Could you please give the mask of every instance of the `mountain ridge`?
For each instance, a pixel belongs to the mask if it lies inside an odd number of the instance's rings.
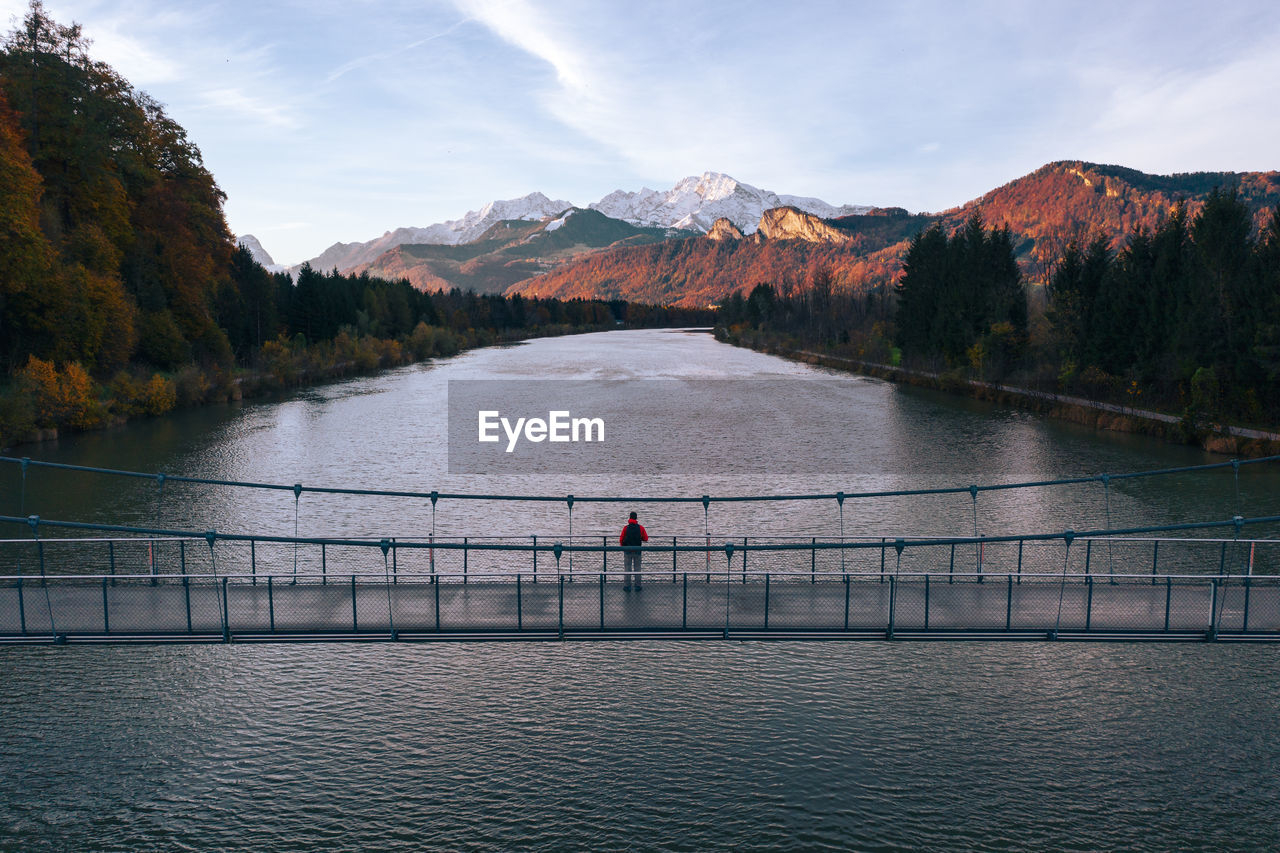
[[[823,221],[820,230],[803,215],[769,212],[777,226],[739,239],[724,225],[705,237],[686,239],[671,247],[616,247],[570,262],[544,275],[515,284],[509,293],[567,298],[599,294],[614,298],[692,305],[716,304],[733,292],[744,292],[764,280],[783,288],[799,286],[820,265],[831,271],[838,287],[865,290],[891,285],[901,271],[901,261],[912,237],[933,224],[951,232],[976,213],[992,226],[1008,225],[1024,277],[1043,282],[1065,244],[1102,235],[1118,250],[1134,228],[1155,228],[1180,201],[1192,215],[1214,187],[1235,188],[1254,213],[1255,228],[1261,226],[1270,208],[1280,203],[1280,172],[1207,172],[1160,176],[1121,167],[1077,161],[1055,161],[966,203],[939,213],[911,215],[901,208],[884,208]],[[842,233],[846,238],[811,242],[828,228]]]
[[[403,244],[456,245],[477,240],[497,222],[518,220],[535,221],[556,217],[570,208],[597,210],[607,216],[643,228],[665,228],[707,232],[717,218],[726,217],[747,234],[754,231],[765,209],[789,206],[827,218],[864,212],[872,208],[865,205],[832,205],[818,198],[776,194],[737,180],[723,173],[707,171],[700,176],[690,176],[677,181],[672,190],[658,191],[643,188],[636,193],[617,189],[598,201],[579,208],[566,200],[552,200],[538,191],[516,199],[493,201],[457,219],[422,227],[400,227],[371,240],[333,244],[317,256],[306,261],[315,269],[348,272],[370,263],[393,248]],[[294,272],[302,266],[301,262],[291,267]]]

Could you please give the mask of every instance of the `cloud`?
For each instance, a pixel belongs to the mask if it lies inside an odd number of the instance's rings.
[[[272,127],[284,129],[294,129],[300,125],[300,120],[293,110],[283,107],[277,102],[267,99],[256,97],[238,88],[219,88],[200,91],[200,97],[206,107],[240,118]]]
[[[329,73],[325,79],[325,83],[332,83],[354,70],[390,59],[413,50],[435,40],[443,38],[451,34],[471,19],[463,18],[443,31],[421,39],[416,40],[397,49],[372,53],[347,61]]]
[[[1118,84],[1091,130],[1130,165],[1143,164],[1146,168],[1172,171],[1204,168],[1210,163],[1225,169],[1276,169],[1274,141],[1280,134],[1280,117],[1273,108],[1280,99],[1280,55],[1271,44],[1244,55],[1232,58],[1213,68],[1184,72],[1163,69],[1163,73],[1135,75]]]

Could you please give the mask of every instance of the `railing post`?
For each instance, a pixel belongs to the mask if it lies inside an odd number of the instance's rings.
[[[186,615],[187,631],[190,635],[193,631],[191,611],[190,592],[189,578],[184,575],[183,578],[184,594]]]
[[[17,581],[17,586],[21,632],[24,636],[27,632],[25,616],[25,607],[23,587],[23,580],[20,576]]]
[[[602,573],[607,574],[607,559],[608,553],[607,549],[608,545],[608,537],[602,535]]]
[[[350,578],[350,582],[353,622],[353,633],[358,633],[358,627],[356,577],[353,573]]]
[[[103,618],[104,626],[104,634],[110,634],[108,607],[108,580],[103,577],[102,584]]]
[[[222,577],[222,604],[223,642],[230,642],[229,622],[228,597],[227,591],[228,585],[228,578]]]
[[[955,546],[954,541],[950,547],[949,575],[948,582],[949,584],[954,583]]]
[[[893,576],[889,576],[889,604],[888,623],[886,637],[888,639],[893,639],[895,618],[896,602],[896,578]]]
[[[844,574],[844,581],[845,592],[844,601],[844,618],[843,627],[846,632],[849,628],[850,596],[851,578],[848,574]]]
[[[537,563],[538,554],[537,547],[537,535],[532,535],[533,547],[533,564],[532,568],[533,578],[533,582],[537,584],[537,572],[538,574]]]
[[[677,577],[677,537],[673,536],[672,539],[672,583],[675,584]]]
[[[930,626],[930,581],[931,575],[925,574],[925,592],[924,615],[924,630],[928,631]]]
[[[517,630],[522,632],[522,589],[521,576],[518,572],[516,576],[517,596]]]
[[[42,541],[37,541],[37,546],[39,561],[39,567],[42,580],[42,585],[44,585],[45,569],[44,542]]]
[[[1091,624],[1092,604],[1094,588],[1093,579],[1090,575],[1087,579],[1087,594],[1086,623],[1085,628],[1086,632],[1091,631]]]
[[[393,536],[390,541],[393,584],[398,584],[398,572],[397,553],[396,540]]]
[[[599,578],[599,604],[600,630],[604,631],[605,587],[605,581],[606,575],[602,572]]]
[[[180,552],[180,569],[183,574],[186,574],[185,557],[185,540],[179,540]],[[156,571],[152,574],[158,574],[158,565]]]
[[[253,585],[256,585],[256,540],[250,539],[251,557],[251,572]]]
[[[436,632],[441,632],[440,607],[440,587],[441,585],[439,577],[433,578],[434,596],[434,608],[435,628]]]
[[[1085,574],[1087,578],[1090,574],[1092,542],[1092,541],[1091,539],[1086,541],[1086,553]]]
[[[327,544],[322,542],[321,545],[321,553],[322,561],[321,559],[322,575],[322,586],[327,585]]]
[[[1211,604],[1210,623],[1208,637],[1209,641],[1216,641],[1218,633],[1217,609],[1217,601],[1219,593],[1219,579],[1213,578],[1211,581]]]
[[[885,549],[886,539],[882,537],[881,540],[880,567],[880,582],[883,583],[885,575]]]
[[[267,580],[269,611],[269,620],[270,632],[275,633],[274,603],[273,592],[273,577],[268,575]]]
[[[742,583],[746,585],[747,579],[747,548],[748,538],[744,536],[743,541],[742,573]]]
[[[1227,551],[1227,543],[1225,540],[1221,543],[1220,554],[1220,558],[1219,575],[1221,576],[1225,574],[1225,562]]]
[[[1166,576],[1166,601],[1164,627],[1165,632],[1168,632],[1170,628],[1171,590],[1171,576]],[[1155,583],[1153,578],[1153,584]]]
[[[1156,585],[1156,579],[1158,563],[1159,539],[1155,539],[1153,546],[1152,573],[1153,578],[1152,585]]]
[[[564,576],[562,573],[559,577],[558,612],[558,637],[563,640],[564,626]]]
[[[109,557],[110,573],[113,579],[112,583],[114,586],[115,565],[114,544],[114,540],[109,540],[108,543]]]
[[[816,537],[811,537],[811,584],[816,584]]]
[[[770,588],[770,573],[765,573],[765,595],[764,618],[764,628],[767,632],[769,626]],[[745,561],[745,550],[744,552],[744,563]]]
[[[464,586],[467,582],[468,570],[468,537],[463,537],[463,544],[464,545],[463,552],[464,560],[463,567],[463,580]]]
[[[1011,631],[1012,596],[1013,588],[1013,575],[1007,576],[1007,591],[1006,614],[1006,624],[1005,628],[1006,632]]]
[[[1023,552],[1024,540],[1020,539],[1018,543],[1018,551],[1017,568],[1018,582],[1020,585],[1021,580],[1023,560]]]
[[[687,600],[688,578],[688,574],[686,571],[682,576],[682,630],[687,630]]]
[[[1244,589],[1245,595],[1242,622],[1242,632],[1248,633],[1248,624],[1250,604],[1251,577],[1246,576],[1244,583]]]

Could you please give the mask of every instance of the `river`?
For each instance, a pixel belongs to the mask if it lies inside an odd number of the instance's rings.
[[[1273,647],[1165,644],[709,642],[0,648],[0,849],[196,850],[443,849],[1274,849],[1279,845],[1280,691]],[[703,333],[623,330],[495,348],[301,392],[282,400],[204,409],[21,450],[34,459],[234,480],[415,491],[567,495],[715,495],[913,489],[1052,479],[1223,461],[1201,451],[1051,422],[1038,416],[814,368],[719,344]],[[574,534],[608,536],[635,507],[653,534],[837,535],[892,535],[1080,529],[1277,513],[1280,482],[1268,469],[1208,474],[981,494],[852,500],[840,517],[835,503],[713,504],[706,518],[700,504],[577,504]],[[762,398],[697,409],[663,447],[663,465],[631,461],[615,474],[574,471],[451,474],[444,437],[449,380],[622,380],[644,393],[647,379],[759,380]],[[567,505],[441,500],[436,512],[423,500],[294,494],[31,471],[22,483],[9,465],[2,470],[4,511],[80,520],[306,535],[451,535],[568,535]],[[699,440],[708,420],[743,437],[758,427],[752,408],[793,418],[795,429],[776,437],[784,465],[746,465],[735,442]],[[812,380],[838,387],[797,414],[778,395],[779,384]]]

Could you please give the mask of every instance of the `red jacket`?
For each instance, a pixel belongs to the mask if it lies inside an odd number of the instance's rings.
[[[644,527],[637,522],[628,522],[628,525],[624,527],[619,538],[619,545],[625,545],[625,537],[629,526],[634,523],[639,529],[642,542],[648,542],[648,537]]]

